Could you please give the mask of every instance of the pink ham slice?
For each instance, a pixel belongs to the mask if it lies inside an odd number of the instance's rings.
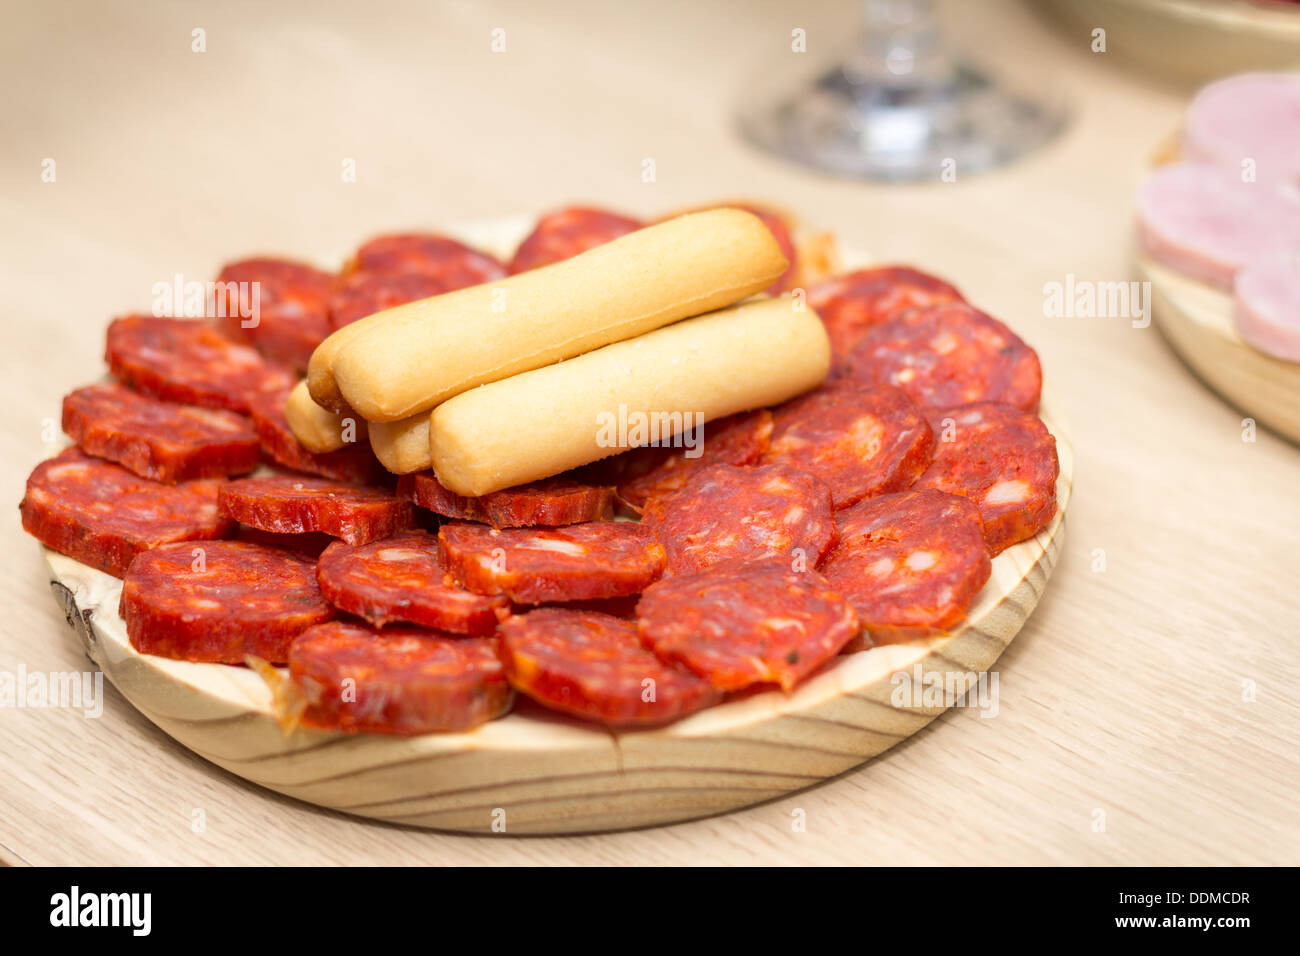
[[[1251,263],[1241,270],[1236,277],[1234,303],[1234,320],[1242,338],[1257,349],[1282,359],[1300,362],[1300,254],[1287,253],[1270,256]]]
[[[1278,253],[1300,252],[1300,192],[1275,183],[1243,181],[1240,170],[1201,163],[1176,163],[1159,168],[1137,189],[1136,204],[1139,244],[1150,258],[1184,275],[1230,291],[1235,273],[1247,263]]]
[[[1226,78],[1210,84],[1200,90],[1190,104],[1186,115],[1182,148],[1184,158],[1226,166],[1240,172],[1244,161],[1252,160],[1257,180],[1276,179],[1300,181],[1300,76],[1287,74],[1251,73]]]

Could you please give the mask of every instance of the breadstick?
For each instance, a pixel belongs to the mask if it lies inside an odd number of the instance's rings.
[[[431,469],[432,463],[429,435],[430,417],[429,412],[422,412],[394,422],[384,423],[369,423],[369,439],[375,455],[387,470],[396,474],[404,474]],[[764,301],[765,296],[750,296],[745,302]],[[367,424],[358,417],[363,427]]]
[[[344,343],[384,313],[380,312],[349,324],[329,335],[313,352],[309,360],[306,379],[310,395],[314,402],[324,409],[343,415],[353,411],[340,392],[332,370],[334,359]]]
[[[307,383],[304,379],[292,390],[287,400],[284,411],[290,429],[301,444],[313,453],[326,453],[341,449],[350,443],[365,440],[367,435],[367,422],[354,412],[341,415],[321,407],[311,397]]]
[[[346,327],[318,347],[344,400],[370,422],[393,422],[429,408],[467,389],[561,360],[736,302],[770,285],[786,269],[786,261],[768,228],[755,215],[735,209],[719,209],[681,217],[636,231],[567,260],[491,283],[404,305]],[[320,402],[330,389],[313,384],[312,393]]]
[[[467,391],[436,407],[431,416],[430,439],[432,464],[439,481],[457,494],[478,495],[546,477],[618,452],[625,435],[631,445],[649,443],[631,439],[634,429],[676,413],[678,423],[694,426],[714,418],[783,401],[821,383],[828,373],[830,350],[824,327],[813,311],[795,311],[789,298],[759,300],[691,319],[551,365]],[[674,433],[675,427],[660,427],[661,441]]]
[[[371,447],[381,464],[389,471],[396,474],[404,474],[429,469],[431,465],[429,437],[430,415],[425,411],[398,421],[385,423],[370,423],[369,428]]]

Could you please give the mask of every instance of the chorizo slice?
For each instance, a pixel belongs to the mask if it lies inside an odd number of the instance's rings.
[[[203,541],[225,537],[233,532],[234,522],[218,513],[218,480],[196,480],[167,486],[138,476],[115,464],[92,457],[73,447],[38,465],[29,477],[20,509],[24,529],[47,547],[120,579],[136,556],[165,543],[180,541]]]
[[[868,499],[838,513],[839,541],[819,569],[829,583],[855,606],[861,626],[876,644],[903,641],[952,629],[960,623],[992,571],[979,510],[970,500],[926,488]]]
[[[510,603],[505,597],[474,594],[454,582],[440,557],[437,538],[420,530],[353,547],[336,540],[321,554],[316,568],[317,580],[326,599],[338,609],[361,618],[378,627],[397,621],[440,630],[481,636],[493,633],[499,621],[510,615]]]
[[[306,264],[278,258],[258,257],[227,263],[216,278],[216,308],[222,328],[236,341],[247,342],[272,362],[297,370],[305,370],[312,351],[331,331],[329,320],[329,303],[336,281],[335,276]],[[245,319],[244,314],[256,302],[256,314]],[[251,297],[254,283],[257,291],[256,297]]]
[[[438,277],[415,272],[390,274],[384,273],[356,272],[345,277],[331,298],[329,307],[330,325],[335,330],[370,315],[412,302],[442,294],[448,290]]]
[[[417,274],[435,281],[440,294],[497,280],[506,276],[505,266],[494,257],[448,237],[426,233],[403,233],[379,236],[363,244],[349,261],[348,270],[353,273],[392,277]]]
[[[441,556],[456,579],[471,591],[487,595],[503,594],[522,605],[619,597],[640,592],[663,573],[665,550],[651,530],[632,522],[597,521],[557,528],[525,528],[495,529],[479,524],[451,523],[442,526],[438,534]]]
[[[286,534],[322,532],[352,545],[365,544],[411,528],[415,519],[411,504],[380,489],[298,476],[278,475],[241,479],[221,486],[218,497],[220,514],[264,531]]]
[[[454,636],[411,627],[394,627],[377,632],[358,624],[331,622],[309,628],[290,645],[288,662],[290,678],[302,701],[300,721],[306,726],[349,733],[374,733],[405,736],[470,730],[509,711],[513,695],[498,653],[496,638]]]
[[[835,539],[835,523],[830,489],[816,476],[778,463],[740,467],[720,463],[698,471],[678,492],[649,501],[642,523],[659,535],[666,550],[667,570],[673,574],[689,574],[717,566],[769,560],[787,567],[815,567]]]
[[[446,517],[489,524],[496,528],[543,526],[560,526],[613,519],[614,488],[592,485],[562,475],[475,497],[458,495],[441,484],[431,471],[400,476],[398,483],[398,494],[409,499],[419,506]]]
[[[775,409],[772,441],[763,461],[805,470],[822,480],[830,488],[835,509],[844,508],[870,496],[906,490],[929,465],[933,452],[933,436],[926,418],[902,390],[887,385],[861,389],[847,382],[814,390]]]
[[[907,266],[882,266],[858,270],[822,281],[807,290],[807,304],[818,314],[826,328],[837,367],[847,357],[870,329],[906,310],[966,301],[960,292],[946,281]]]
[[[558,262],[575,256],[641,228],[645,224],[638,220],[611,212],[592,208],[572,207],[550,213],[542,217],[516,250],[509,264],[508,273],[515,274]]]
[[[285,414],[285,406],[290,392],[278,391],[255,396],[250,402],[250,413],[261,447],[272,461],[287,469],[343,482],[362,484],[380,484],[389,480],[388,473],[375,456],[368,441],[360,440],[349,446],[331,452],[315,453],[303,446],[291,429]],[[358,419],[356,424],[364,428],[364,422]]]
[[[1005,403],[1029,411],[1037,410],[1041,389],[1041,368],[1037,354],[1003,323],[967,305],[957,303],[910,311],[872,328],[849,355],[847,377],[863,385],[891,385],[902,389],[919,407],[943,407],[985,401]]]
[[[316,583],[314,563],[288,551],[240,541],[170,543],[148,550],[131,563],[125,576],[119,609],[133,647],[142,653],[190,661],[242,664],[248,655],[279,665],[288,659],[290,642],[308,627],[333,619],[335,612],[324,600]]]
[[[319,532],[299,533],[277,533],[264,531],[247,525],[237,524],[232,536],[234,540],[245,541],[273,548],[282,549],[309,559],[315,562],[330,544],[336,543],[337,539]]]
[[[256,350],[225,337],[210,325],[196,320],[133,315],[115,319],[107,329],[106,360],[114,376],[125,385],[163,400],[248,413],[251,399],[262,393],[292,388],[295,379],[287,369],[267,363]]]
[[[648,587],[636,608],[641,639],[660,657],[679,662],[723,691],[737,691],[755,684],[779,684],[786,692],[835,655],[858,634],[857,616],[851,604],[815,571],[792,572],[775,565],[752,565],[731,569],[718,569],[694,575],[675,575]]]
[[[588,720],[616,727],[654,725],[674,720],[712,704],[720,696],[713,686],[684,667],[660,659],[642,645],[636,623],[594,611],[543,608],[509,618],[501,627],[503,660],[509,680],[516,689],[546,707]]]
[[[679,490],[698,471],[713,464],[749,465],[757,462],[769,446],[773,425],[772,413],[765,409],[723,417],[705,424],[698,452],[676,437],[663,446],[645,446],[622,453],[622,476],[618,485],[618,498],[641,510],[649,500]]]
[[[980,509],[987,546],[994,555],[1013,544],[1033,537],[1049,523],[1056,511],[1055,485],[1060,472],[1055,439],[1037,416],[1006,405],[983,403],[952,408],[926,410],[937,438],[934,461],[914,485],[968,498]]]
[[[248,419],[232,412],[164,402],[114,383],[103,383],[80,388],[64,397],[62,408],[62,428],[86,453],[118,463],[136,475],[169,484],[192,480],[244,474],[254,470],[260,462],[261,450],[257,435]]]

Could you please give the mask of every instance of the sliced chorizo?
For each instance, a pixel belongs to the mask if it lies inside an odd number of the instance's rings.
[[[242,664],[249,655],[278,665],[287,661],[290,643],[305,629],[332,619],[336,614],[322,596],[316,582],[314,562],[286,551],[240,541],[172,543],[153,548],[134,560],[125,575],[119,610],[133,647],[142,653],[191,661]]]
[[[835,655],[858,634],[857,616],[851,604],[815,571],[794,572],[768,563],[669,577],[648,587],[637,606],[638,627],[643,641],[660,657],[679,662],[723,691],[737,691],[755,684],[779,684],[786,692]]]
[[[841,364],[870,329],[906,310],[965,301],[960,292],[946,281],[912,268],[903,266],[881,266],[854,271],[825,280],[807,289],[807,303],[818,315],[826,327],[836,365]]]
[[[501,627],[503,661],[510,681],[516,689],[544,706],[586,720],[617,727],[662,724],[714,704],[719,695],[713,686],[684,667],[662,660],[642,646],[636,623],[598,612],[552,608],[542,608],[508,619]]]
[[[926,418],[902,390],[889,386],[857,387],[850,383],[835,383],[794,399],[775,409],[772,441],[763,461],[806,470],[829,486],[836,509],[846,507],[865,497],[906,490],[931,462],[934,438]]]
[[[550,213],[542,217],[516,250],[509,265],[509,273],[515,274],[568,259],[641,228],[644,224],[638,220],[608,211],[590,208],[572,207]]]
[[[868,499],[836,514],[840,539],[819,569],[829,583],[855,606],[861,626],[875,643],[888,643],[943,632],[958,626],[992,571],[979,510],[970,500],[930,489],[920,489]]]
[[[114,376],[125,385],[163,400],[247,413],[251,399],[260,394],[292,388],[295,379],[287,369],[267,363],[255,349],[230,340],[205,323],[195,320],[132,315],[114,319],[107,331],[106,360]]]
[[[218,480],[199,480],[167,485],[145,479],[113,463],[86,455],[74,446],[39,464],[29,477],[20,507],[23,528],[47,547],[120,579],[136,556],[161,544],[178,541],[202,541],[225,537],[233,532],[234,522],[218,513]]]
[[[402,233],[379,236],[368,241],[357,250],[348,264],[351,273],[390,277],[417,274],[436,281],[441,294],[503,278],[507,274],[504,265],[492,256],[449,237],[426,233]]]
[[[1033,537],[1050,522],[1056,511],[1055,485],[1060,472],[1055,439],[1037,416],[1006,405],[983,403],[947,409],[927,409],[937,440],[934,461],[913,487],[933,489],[971,499],[981,512],[987,545],[994,556],[1010,545]]]
[[[264,531],[291,534],[322,532],[354,545],[361,545],[411,528],[415,519],[411,504],[381,489],[319,479],[285,475],[241,479],[225,484],[219,489],[219,507],[223,515]]]
[[[667,570],[674,574],[692,573],[714,567],[769,560],[787,567],[814,567],[834,541],[835,525],[830,489],[816,476],[778,463],[740,467],[720,463],[698,471],[678,492],[649,501],[642,523],[660,537],[666,550]]]
[[[888,385],[899,387],[920,407],[944,407],[983,401],[1001,402],[1029,411],[1037,410],[1041,389],[1041,368],[1037,354],[1003,323],[967,305],[956,303],[909,311],[871,329],[854,349],[847,360],[847,377],[865,386]]]
[[[255,396],[250,402],[250,414],[262,448],[270,459],[283,468],[348,483],[381,484],[390,480],[361,431],[362,438],[351,445],[331,452],[318,453],[309,451],[293,433],[285,414],[285,406],[289,393],[284,390]],[[357,424],[364,427],[364,422],[358,420]]]
[[[437,537],[422,531],[413,531],[355,547],[336,540],[320,556],[317,566],[317,579],[325,598],[336,608],[362,618],[378,628],[393,622],[404,622],[440,630],[475,635],[491,634],[499,622],[509,615],[510,603],[505,597],[475,594],[457,584],[450,576],[439,554]]]
[[[223,329],[237,341],[247,342],[271,361],[292,369],[303,370],[316,346],[330,334],[329,303],[335,284],[335,276],[306,264],[278,258],[258,257],[230,263],[223,267],[216,280],[216,311]],[[244,316],[256,305],[255,314]]]
[[[665,551],[652,531],[633,522],[597,521],[557,528],[526,528],[494,529],[483,525],[453,522],[443,525],[438,532],[442,558],[456,579],[471,590],[481,594],[504,594],[519,603],[532,604],[619,597],[640,592],[662,574]]]
[[[592,485],[562,475],[475,497],[458,495],[441,484],[431,471],[401,476],[398,483],[398,494],[409,499],[419,506],[446,517],[489,524],[496,528],[540,526],[559,526],[612,519],[614,492],[613,487]]]
[[[80,388],[64,397],[62,408],[62,428],[86,453],[118,463],[139,476],[168,484],[248,473],[256,468],[261,459],[259,439],[248,419],[232,412],[164,402],[114,383],[103,383]]]
[[[302,700],[301,723],[306,726],[349,733],[372,733],[407,736],[429,733],[467,731],[509,711],[513,695],[499,656],[497,639],[448,635],[413,627],[390,627],[379,633],[359,624],[334,622],[316,626],[302,633],[290,646],[288,658],[290,678]]]
[[[330,300],[330,326],[335,330],[370,315],[412,302],[442,294],[447,291],[442,280],[437,277],[416,272],[395,274],[359,272],[344,277]]]
[[[766,409],[729,416],[706,423],[696,449],[676,437],[666,445],[635,448],[617,457],[624,459],[618,486],[618,497],[639,510],[651,499],[677,491],[698,471],[713,464],[749,465],[757,462],[769,446],[773,427],[772,413]]]

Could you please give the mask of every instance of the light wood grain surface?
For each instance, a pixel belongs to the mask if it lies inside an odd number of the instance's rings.
[[[957,708],[879,759],[816,788],[737,813],[667,828],[568,838],[458,837],[369,823],[314,809],[244,783],[177,746],[110,690],[98,720],[67,709],[0,709],[0,857],[13,863],[1245,863],[1297,861],[1294,792],[1299,784],[1296,650],[1300,451],[1264,431],[1243,443],[1241,415],[1199,385],[1152,328],[1123,319],[1046,318],[1044,283],[1132,279],[1129,196],[1158,138],[1177,123],[1184,91],[1164,87],[1089,52],[1087,36],[1062,35],[1019,4],[950,4],[949,21],[969,49],[1014,52],[1021,69],[1064,87],[1076,114],[1067,136],[1028,160],[991,176],[920,187],[870,187],[814,177],[748,151],[727,124],[749,78],[782,66],[791,28],[806,28],[811,50],[841,34],[852,3],[679,3],[393,3],[319,5],[107,3],[25,5],[12,12],[0,44],[6,89],[3,212],[3,369],[8,413],[0,421],[5,490],[15,504],[64,391],[101,375],[102,329],[113,312],[150,305],[152,285],[178,272],[204,279],[226,258],[256,251],[292,252],[331,264],[369,232],[531,212],[579,199],[648,214],[736,193],[776,199],[880,257],[914,262],[948,277],[1036,345],[1071,426],[1078,462],[1066,549],[1037,611],[1001,660],[998,716]],[[44,563],[12,513],[5,534],[0,669],[58,672],[87,666],[47,589]],[[189,52],[193,28],[206,29],[208,53]],[[56,159],[57,182],[41,183],[41,160]],[[356,159],[358,182],[341,182],[343,159]],[[495,27],[506,30],[507,52],[489,52]],[[641,181],[643,159],[655,160],[657,182]]]

